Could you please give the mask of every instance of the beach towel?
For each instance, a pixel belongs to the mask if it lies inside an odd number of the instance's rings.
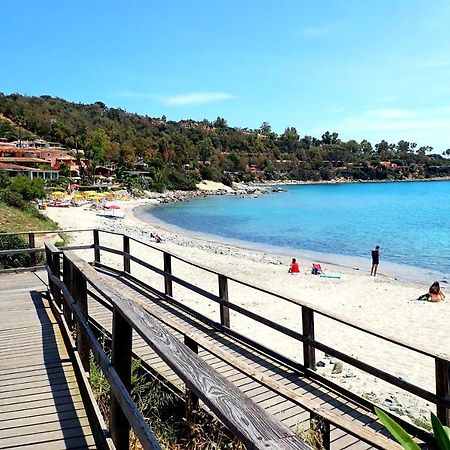
[[[329,278],[340,279],[341,277],[340,275],[326,274],[322,274],[324,273],[320,274],[320,277],[323,278]]]

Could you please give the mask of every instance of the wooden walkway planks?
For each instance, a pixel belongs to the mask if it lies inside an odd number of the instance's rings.
[[[139,302],[147,302],[161,314],[165,315],[185,326],[189,326],[193,332],[202,334],[216,346],[220,347],[252,367],[259,372],[274,379],[298,393],[317,400],[335,413],[345,416],[352,410],[351,418],[355,423],[378,430],[379,426],[373,414],[348,399],[300,373],[295,373],[290,369],[232,338],[217,331],[173,305],[159,299],[152,301],[148,296],[138,292],[125,284],[120,284],[114,281],[115,288],[121,289],[130,297],[136,298]],[[294,402],[286,399],[274,391],[263,385],[229,365],[216,356],[200,348],[199,355],[205,359],[210,365],[236,385],[253,400],[268,410],[284,423],[294,429],[303,428],[309,424],[309,413]],[[184,390],[184,385],[178,377],[159,357],[152,349],[145,345],[139,336],[133,335],[133,351],[166,380],[181,392]],[[331,427],[331,449],[338,449],[346,447],[357,449],[363,449],[374,448],[369,445],[335,427]],[[94,301],[89,302],[89,312],[91,317],[107,330],[111,331],[111,313],[104,307]],[[183,335],[170,329],[181,340]]]
[[[47,302],[39,293],[45,286],[35,273],[23,272],[16,274],[0,274],[0,449],[14,448],[39,450],[66,449],[84,449],[97,448],[77,383],[74,369],[68,354],[59,328]]]

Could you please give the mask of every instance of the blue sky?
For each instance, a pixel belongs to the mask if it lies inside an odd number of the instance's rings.
[[[288,126],[295,126],[300,133],[319,136],[326,130],[338,132],[342,139],[368,139],[374,143],[384,138],[393,142],[404,139],[435,147],[439,152],[450,147],[450,2],[446,0],[280,0],[276,1],[254,0],[108,0],[2,0],[0,36],[2,44],[2,62],[0,66],[0,91],[6,93],[18,92],[29,95],[51,95],[86,104],[101,100],[108,105],[155,117],[165,115],[171,120],[225,117],[231,126],[256,128],[267,120],[278,133]]]

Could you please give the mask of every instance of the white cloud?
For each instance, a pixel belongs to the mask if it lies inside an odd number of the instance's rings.
[[[169,106],[178,106],[198,104],[202,104],[232,99],[235,97],[227,93],[221,92],[196,92],[194,93],[189,93],[166,97],[161,99],[163,103]]]
[[[361,114],[348,116],[343,118],[340,123],[335,124],[332,128],[338,130],[341,135],[352,137],[367,138],[375,142],[385,139],[391,142],[396,142],[401,139],[405,139],[411,141],[416,142],[420,145],[431,145],[443,149],[450,147],[450,139],[447,132],[450,127],[450,108],[447,106],[416,110],[402,109],[372,109],[364,111]]]
[[[235,98],[233,95],[222,92],[196,92],[170,96],[166,96],[130,91],[121,91],[116,93],[117,96],[127,98],[154,99],[168,106],[179,106],[201,104],[209,103],[219,101],[227,100]]]

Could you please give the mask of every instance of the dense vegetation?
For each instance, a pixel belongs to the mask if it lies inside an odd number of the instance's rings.
[[[143,168],[150,172],[145,181],[147,188],[159,190],[166,188],[191,189],[199,178],[229,182],[233,180],[250,180],[256,176],[266,179],[330,180],[337,178],[373,180],[438,177],[450,175],[450,160],[441,155],[432,153],[432,147],[418,147],[415,143],[404,141],[390,143],[384,140],[373,145],[366,140],[359,142],[354,140],[342,141],[337,133],[325,132],[320,138],[301,136],[295,128],[289,126],[281,135],[273,132],[269,123],[265,122],[256,130],[229,127],[225,119],[217,118],[214,122],[186,120],[176,122],[129,113],[121,109],[107,107],[101,101],[88,105],[73,103],[49,96],[33,97],[0,94],[0,138],[17,139],[19,135],[36,135],[48,140],[61,142],[70,149],[84,149],[88,162],[85,175],[89,177],[97,164],[113,165],[118,168],[119,177],[125,178],[126,169]],[[389,161],[395,165],[389,168],[379,163]],[[255,173],[248,173],[252,165]],[[443,153],[450,156],[450,149]]]
[[[44,216],[36,209],[36,205],[32,200],[44,197],[44,183],[42,179],[38,179],[32,180],[24,176],[17,176],[11,179],[4,171],[0,170],[0,250],[19,249],[28,247],[28,243],[19,236],[11,235],[1,235],[1,233],[7,233],[31,230],[50,230],[56,228],[56,224]],[[23,254],[7,255],[0,256],[0,269],[29,266],[30,261],[29,255]]]

